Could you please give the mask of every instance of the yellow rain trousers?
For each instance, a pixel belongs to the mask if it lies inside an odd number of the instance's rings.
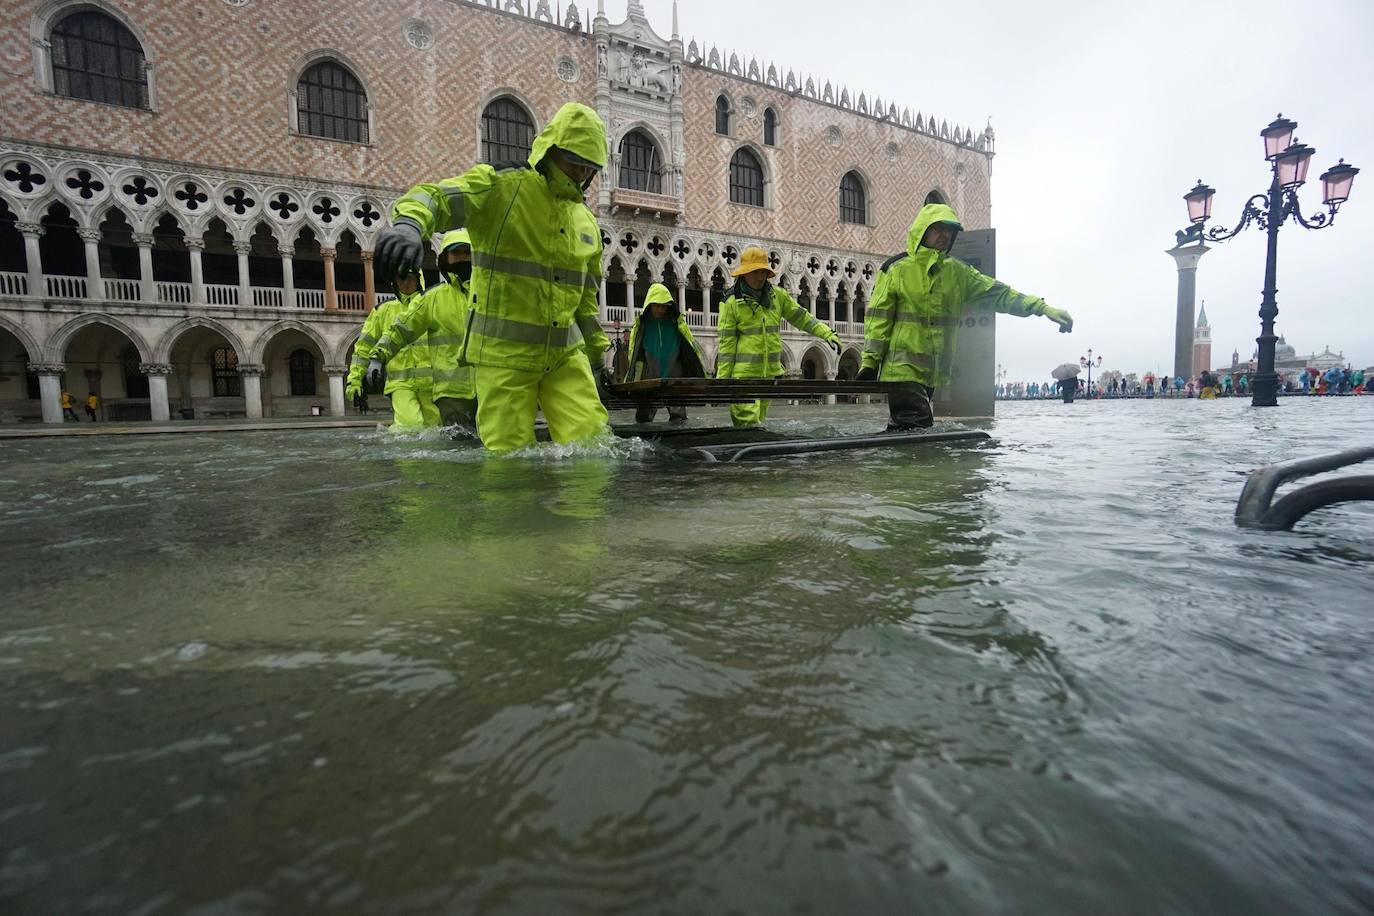
[[[596,385],[588,361],[579,354],[565,360],[558,366],[547,372],[479,366],[476,373],[477,421],[483,445],[492,451],[509,451],[535,443],[534,420],[538,408],[542,409],[554,442],[565,443],[591,440],[607,429],[608,415],[596,394]]]
[[[527,165],[499,168],[483,163],[456,177],[412,188],[392,209],[393,221],[411,221],[424,237],[465,226],[470,233],[473,263],[468,320],[459,363],[474,366],[480,436],[488,449],[505,450],[532,441],[536,406],[542,407],[555,441],[566,442],[596,434],[606,426],[607,415],[598,398],[591,366],[600,367],[609,342],[598,321],[602,244],[599,224],[584,202],[584,190],[544,157],[555,146],[604,167],[608,157],[605,127],[594,110],[577,103],[564,104],[534,141]]]

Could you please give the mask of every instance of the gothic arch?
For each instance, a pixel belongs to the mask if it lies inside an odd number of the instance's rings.
[[[66,350],[78,332],[91,325],[102,324],[110,327],[120,332],[132,342],[137,350],[140,358],[145,363],[152,362],[149,357],[153,351],[141,334],[117,318],[103,313],[86,313],[70,320],[55,331],[49,338],[47,346],[47,361],[61,363],[65,358]]]
[[[158,107],[154,76],[157,54],[145,31],[117,5],[109,0],[48,0],[35,11],[30,24],[30,33],[36,81],[42,91],[52,94],[55,90],[52,64],[50,35],[54,27],[68,15],[86,10],[105,14],[128,30],[138,42],[143,53],[148,105],[147,111],[156,111]]]
[[[318,331],[304,322],[294,319],[282,319],[272,324],[259,333],[248,351],[249,362],[262,364],[266,349],[274,337],[286,330],[295,330],[300,332],[312,341],[318,349],[322,359],[329,359],[335,348],[328,345]]]
[[[28,330],[21,324],[12,320],[0,313],[0,328],[14,335],[25,349],[30,363],[43,362],[44,352],[38,342]]]
[[[474,127],[474,161],[480,163],[485,161],[482,156],[482,121],[487,108],[499,99],[506,98],[518,105],[529,117],[536,137],[542,129],[543,122],[534,103],[521,91],[511,86],[505,85],[493,89],[486,93],[476,108]]]
[[[737,154],[746,149],[759,163],[762,173],[762,181],[763,201],[761,209],[773,209],[775,203],[774,194],[773,162],[762,146],[750,140],[745,140],[736,144],[730,152],[725,173],[726,199],[730,201],[730,168]],[[747,204],[738,204],[742,206],[752,206]]]
[[[294,134],[311,137],[301,132],[297,100],[299,82],[307,70],[315,64],[325,61],[332,61],[347,69],[358,82],[366,96],[368,139],[363,145],[371,146],[377,143],[377,97],[376,92],[364,69],[345,53],[334,48],[324,47],[310,51],[298,58],[290,68],[286,85],[289,129]]]
[[[237,357],[243,362],[246,357],[246,349],[238,335],[226,325],[206,317],[194,316],[185,319],[168,329],[161,337],[156,347],[153,361],[159,363],[169,363],[176,344],[185,333],[195,328],[206,328],[222,336],[234,350]]]

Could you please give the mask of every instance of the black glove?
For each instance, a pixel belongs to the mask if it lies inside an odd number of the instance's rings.
[[[875,368],[868,367],[861,368],[856,376],[855,380],[860,382],[877,381],[878,377],[878,370]]]
[[[374,268],[381,276],[389,280],[403,273],[420,269],[424,254],[420,227],[412,220],[400,217],[392,226],[381,233],[374,247]]]
[[[837,356],[841,354],[842,350],[842,343],[838,340],[831,340],[827,342]]]

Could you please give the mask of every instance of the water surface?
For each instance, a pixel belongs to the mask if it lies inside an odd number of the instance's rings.
[[[1374,441],[1374,399],[1300,399],[1259,412],[1240,402],[1001,403],[989,445],[810,456],[738,465],[687,464],[637,444],[494,459],[445,440],[349,430],[24,441],[0,443],[0,724],[0,911],[21,913],[486,912],[1356,913],[1374,908],[1373,513],[1363,505],[1317,512],[1291,534],[1236,530],[1231,517],[1246,472],[1269,461]],[[884,407],[775,408],[778,428],[834,435],[880,427]]]

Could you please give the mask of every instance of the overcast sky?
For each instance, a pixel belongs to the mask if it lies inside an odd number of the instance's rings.
[[[998,138],[992,185],[992,224],[998,230],[997,275],[1007,283],[1072,312],[1076,330],[1064,337],[1045,319],[1001,319],[997,355],[1012,380],[1043,379],[1052,367],[1094,348],[1108,368],[1139,372],[1171,369],[1177,274],[1167,250],[1187,219],[1183,196],[1200,177],[1217,190],[1212,223],[1233,224],[1247,196],[1267,189],[1269,177],[1258,132],[1280,112],[1300,123],[1295,136],[1318,150],[1300,197],[1306,212],[1320,207],[1319,174],[1341,157],[1364,170],[1333,228],[1312,233],[1291,222],[1279,234],[1277,330],[1303,354],[1330,344],[1360,367],[1374,365],[1374,72],[1374,0],[1247,0],[1123,3],[1106,0],[975,0],[915,4],[865,0],[740,3],[735,0],[680,0],[682,38],[727,47],[822,77],[979,130],[990,115]],[[1213,327],[1213,365],[1254,350],[1265,255],[1265,234],[1253,227],[1204,255],[1198,273],[1198,293]],[[656,31],[669,32],[671,0],[643,0]],[[624,6],[608,0],[611,21],[623,19]]]

